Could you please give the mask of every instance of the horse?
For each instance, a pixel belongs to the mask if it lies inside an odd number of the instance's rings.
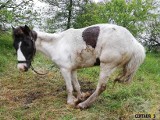
[[[67,104],[74,106],[77,108],[82,109],[88,108],[106,88],[106,86],[109,76],[118,68],[122,68],[122,73],[115,78],[115,82],[126,83],[130,82],[134,75],[137,70],[143,62],[145,58],[145,49],[134,37],[127,29],[121,26],[116,25],[112,24],[98,24],[78,29],[71,28],[62,32],[56,33],[48,33],[35,31],[30,29],[27,25],[15,27],[12,27],[13,31],[13,45],[16,50],[18,63],[17,66],[18,69],[23,72],[28,71],[31,65],[31,63],[35,55],[36,51],[39,51],[43,53],[47,56],[58,66],[65,81],[67,94]],[[81,88],[79,83],[77,79],[77,69],[88,67],[92,67],[93,66],[100,66],[100,71],[98,83],[95,91],[90,95],[86,98],[85,93],[81,92]],[[74,89],[77,93],[76,97],[72,94]]]

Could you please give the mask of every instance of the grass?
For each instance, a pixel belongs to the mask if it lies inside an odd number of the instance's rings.
[[[58,69],[55,65],[49,72],[46,76],[39,76],[34,73],[30,71],[26,73],[21,73],[17,70],[16,65],[16,57],[14,54],[14,50],[12,46],[12,41],[10,33],[0,33],[0,120],[40,120],[53,120],[51,119],[60,120],[100,120],[130,120],[135,119],[134,115],[138,113],[146,113],[156,114],[156,120],[160,119],[160,79],[160,54],[151,53],[147,54],[145,61],[136,74],[132,83],[128,85],[118,84],[113,88],[113,80],[116,75],[116,73],[111,76],[109,81],[107,85],[107,90],[103,93],[99,97],[95,103],[88,109],[84,110],[75,109],[70,107],[66,104],[66,97],[65,84],[63,79]],[[83,91],[94,90],[97,84],[99,72],[99,68],[97,66],[92,68],[87,68],[78,70],[78,77]],[[38,53],[38,54],[35,58],[33,65],[36,70],[43,72],[52,65],[51,61],[47,59],[42,55]]]

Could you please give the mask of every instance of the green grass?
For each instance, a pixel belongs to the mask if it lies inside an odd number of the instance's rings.
[[[26,73],[21,73],[17,70],[16,65],[17,63],[14,48],[13,50],[11,35],[8,33],[0,33],[0,120],[40,120],[53,120],[51,119],[59,120],[95,120],[115,120],[119,119],[128,120],[134,119],[134,115],[137,113],[149,113],[156,114],[157,120],[160,119],[159,115],[160,113],[160,54],[151,53],[147,54],[144,64],[140,68],[134,77],[134,79],[130,85],[117,84],[113,89],[113,80],[116,76],[117,72],[111,76],[109,81],[107,85],[107,90],[99,96],[97,100],[89,109],[83,110],[76,109],[69,107],[66,103],[66,97],[65,84],[59,70],[56,66],[48,72],[50,73],[45,76],[39,76],[34,73],[30,71]],[[82,91],[94,90],[97,84],[99,72],[99,68],[97,66],[92,68],[87,68],[78,70],[78,78],[82,87]],[[35,69],[41,72],[45,72],[52,64],[51,60],[46,59],[46,57],[38,53],[35,58],[33,65]]]

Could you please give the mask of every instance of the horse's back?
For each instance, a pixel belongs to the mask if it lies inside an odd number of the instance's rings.
[[[97,59],[100,59],[100,62],[114,62],[118,64],[118,63],[127,61],[131,58],[134,53],[137,53],[138,50],[140,54],[144,54],[144,49],[143,47],[134,37],[126,28],[117,25],[109,24],[97,24],[91,26],[79,29],[70,29],[64,32],[64,44],[68,49],[68,53],[67,51],[68,56],[71,56],[72,62],[73,63],[77,65],[75,66],[81,67],[85,67],[94,65]]]

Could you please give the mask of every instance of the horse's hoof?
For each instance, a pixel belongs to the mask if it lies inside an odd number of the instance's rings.
[[[76,107],[77,109],[81,109],[81,110],[85,108],[79,103]]]
[[[71,101],[67,101],[67,104],[71,107],[73,107],[76,108],[74,107],[82,101],[79,101],[79,99],[75,98]]]
[[[75,102],[67,102],[67,103],[69,106],[74,107],[76,105]]]
[[[83,104],[83,103],[79,103],[76,107],[77,109],[81,109],[82,110],[87,108],[88,107]]]
[[[81,102],[85,101],[91,94],[90,92],[84,92],[86,93],[82,92],[83,93],[77,96],[77,100],[76,103],[75,101],[76,105],[80,103]]]
[[[67,105],[70,107],[75,107],[75,103],[68,103],[67,101]]]

